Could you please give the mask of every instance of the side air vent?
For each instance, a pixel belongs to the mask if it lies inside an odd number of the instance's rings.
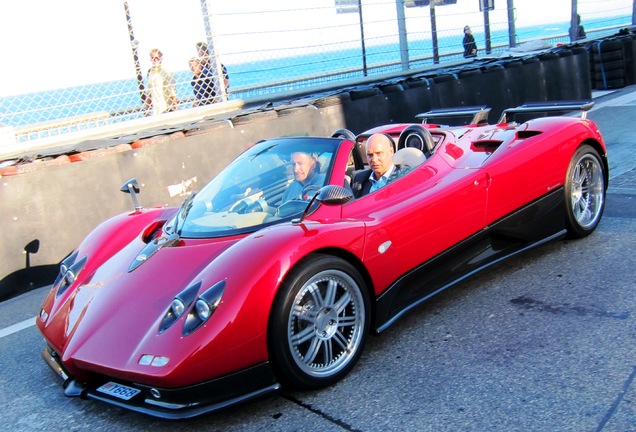
[[[478,148],[496,148],[500,146],[503,142],[504,141],[498,140],[478,140],[480,141],[475,141],[474,140],[473,145]]]
[[[519,131],[517,134],[517,138],[520,139],[525,139],[533,137],[541,134],[543,132],[539,131],[523,130],[524,131]]]

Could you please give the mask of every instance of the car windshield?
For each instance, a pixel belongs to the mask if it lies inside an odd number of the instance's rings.
[[[258,143],[242,154],[198,193],[186,199],[177,215],[166,226],[166,232],[177,232],[180,236],[198,238],[230,235],[253,231],[263,226],[290,219],[304,211],[309,201],[320,187],[324,186],[330,176],[335,153],[341,140],[326,138],[295,137],[269,140]]]

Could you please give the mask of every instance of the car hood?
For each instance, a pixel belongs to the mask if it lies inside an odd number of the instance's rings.
[[[243,237],[201,240],[181,240],[174,246],[160,248],[141,265],[129,272],[130,265],[147,245],[139,237],[120,250],[96,269],[67,295],[50,295],[54,304],[45,323],[40,323],[42,332],[55,349],[62,354],[62,361],[72,363],[88,370],[99,365],[117,370],[132,370],[142,354],[140,350],[153,344],[152,338],[157,338],[159,325],[175,296],[189,286],[211,262]]]

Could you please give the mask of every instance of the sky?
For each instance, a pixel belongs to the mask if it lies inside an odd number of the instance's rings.
[[[7,1],[0,2],[0,56],[2,75],[0,82],[0,97],[44,90],[135,77],[123,0],[47,0]],[[342,39],[347,28],[359,34],[356,14],[336,15],[333,9],[334,0],[208,0],[214,19],[213,24],[218,38],[217,49],[220,53],[249,53],[256,60],[276,53],[265,54],[265,50],[274,49],[279,53],[288,47],[303,45],[323,47]],[[205,39],[200,0],[128,0],[142,71],[149,67],[148,51],[156,46],[164,52],[164,64],[171,70],[186,70],[188,58],[195,55],[195,42]],[[517,26],[541,23],[549,19],[555,22],[569,20],[572,0],[515,0]],[[438,28],[451,25],[460,28],[466,20],[472,27],[483,25],[483,15],[479,14],[478,0],[458,0],[457,5],[437,7]],[[363,0],[366,37],[373,37],[374,28],[387,30],[382,22],[388,14],[396,14],[394,0]],[[326,26],[320,33],[303,31],[307,23],[299,22],[300,28],[289,31],[295,20],[293,13],[273,15],[267,11],[296,8],[300,5],[317,6],[310,14],[312,27]],[[631,4],[631,0],[587,0],[578,7],[610,9],[614,2]],[[427,26],[429,8],[406,8],[407,19],[420,17]],[[495,0],[497,13],[506,15],[504,0]],[[265,31],[255,39],[252,32]],[[276,34],[277,27],[285,30]],[[455,24],[445,24],[453,19]]]

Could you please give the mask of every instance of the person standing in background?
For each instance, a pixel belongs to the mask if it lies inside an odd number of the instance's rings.
[[[200,106],[217,102],[216,97],[216,93],[214,87],[214,81],[211,75],[203,75],[203,68],[201,64],[201,59],[194,57],[189,60],[189,67],[193,74],[191,81],[193,92],[195,99],[193,103],[193,107]]]
[[[196,48],[198,57],[201,62],[202,69],[202,73],[207,76],[213,76],[212,60],[209,49],[207,44],[203,42],[196,42]],[[221,64],[222,82],[227,95],[230,85],[229,76],[225,65]]]
[[[586,33],[582,24],[581,23],[581,19],[579,14],[577,14],[576,17],[576,40],[585,39],[586,37]]]
[[[476,57],[477,53],[477,47],[473,36],[470,28],[468,25],[464,27],[464,35],[463,42],[464,54],[463,54],[465,58],[469,58]]]
[[[145,109],[148,114],[151,110],[153,115],[157,115],[166,112],[175,111],[178,107],[178,101],[176,91],[174,76],[162,66],[163,53],[158,49],[155,48],[150,51],[150,57],[152,65],[148,72],[147,81],[147,87],[148,91],[146,96]]]

